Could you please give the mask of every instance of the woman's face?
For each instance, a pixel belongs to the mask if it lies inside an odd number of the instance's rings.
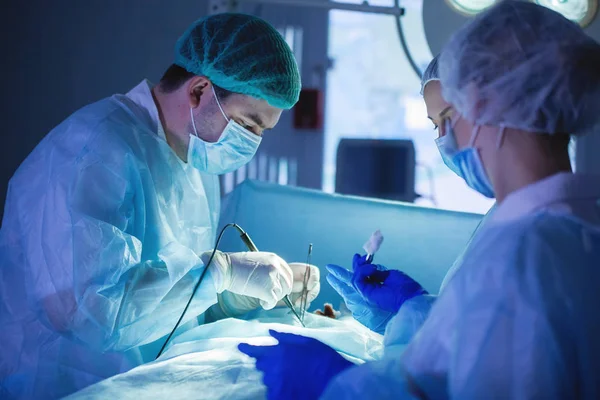
[[[423,94],[424,100],[426,105],[428,118],[433,122],[434,129],[438,131],[438,137],[445,136],[445,119],[450,117],[453,111],[451,106],[443,98],[441,92],[441,85],[439,81],[431,81],[425,86]]]
[[[441,84],[440,81],[431,81],[425,86],[423,95],[427,110],[428,116],[434,125],[434,129],[438,131],[438,138],[447,134],[446,129],[446,120],[454,127],[455,139],[459,149],[465,148],[468,144],[474,126],[463,118],[458,118],[458,115],[450,104],[446,102],[442,96]]]

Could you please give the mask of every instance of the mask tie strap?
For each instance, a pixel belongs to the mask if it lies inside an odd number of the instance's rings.
[[[480,130],[480,125],[475,125],[475,126],[473,129],[472,135],[468,145],[468,147],[473,147],[476,139]]]
[[[497,142],[497,149],[500,149],[503,143],[503,142],[505,135],[505,126],[500,126],[499,136]]]
[[[228,123],[230,120],[225,113],[215,92],[214,85],[211,85],[212,91],[215,98],[217,104],[222,114]]]
[[[199,138],[199,137],[196,126],[195,121],[195,119],[193,114],[193,110],[190,106],[190,109],[191,121],[195,136]]]

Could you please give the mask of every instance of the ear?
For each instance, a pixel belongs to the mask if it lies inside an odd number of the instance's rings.
[[[189,80],[187,87],[187,91],[189,102],[191,108],[196,108],[200,105],[202,96],[209,97],[212,88],[212,84],[206,77],[202,76],[195,76]]]

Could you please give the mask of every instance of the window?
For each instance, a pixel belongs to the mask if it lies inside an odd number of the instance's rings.
[[[482,196],[466,186],[464,182],[444,165],[435,144],[436,133],[427,118],[425,106],[419,93],[421,81],[411,67],[401,47],[394,17],[336,10],[330,12],[329,56],[332,60],[333,67],[328,73],[325,136],[324,191],[333,193],[335,186],[336,151],[340,138],[412,139],[415,145],[417,161],[416,192],[423,196],[415,201],[419,205],[471,212],[485,213],[494,202]],[[424,33],[420,0],[406,0],[402,2],[407,14],[402,19],[409,48],[418,65],[424,69],[432,58]],[[372,5],[393,5],[390,0],[371,1]]]
[[[569,19],[583,26],[588,25],[593,19],[596,14],[597,8],[597,0],[534,0],[534,2],[543,6],[547,7],[560,13]]]

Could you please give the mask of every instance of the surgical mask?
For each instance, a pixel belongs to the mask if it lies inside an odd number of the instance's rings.
[[[198,134],[195,122],[192,108],[190,108],[191,120],[194,134],[190,134],[190,140],[188,150],[188,162],[195,168],[203,172],[216,175],[225,174],[236,170],[249,162],[255,154],[263,138],[254,134],[226,116],[213,88],[213,92],[218,106],[223,116],[228,123],[218,141],[214,143],[209,143],[202,140]]]
[[[462,150],[458,150],[454,130],[454,126],[448,118],[445,123],[446,134],[436,140],[436,144],[444,162],[449,168],[459,176],[464,179],[468,186],[475,190],[486,197],[491,198],[495,197],[493,189],[482,163],[477,149],[473,145],[479,131],[479,126],[474,127],[472,135],[468,146]]]

